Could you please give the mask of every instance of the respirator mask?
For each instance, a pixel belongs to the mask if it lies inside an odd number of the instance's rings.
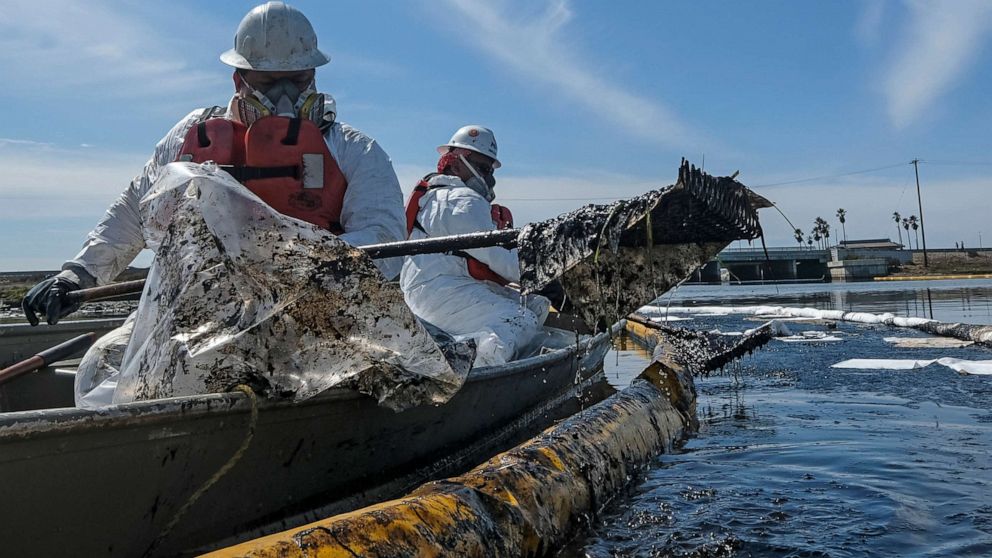
[[[247,126],[264,117],[274,115],[309,120],[320,126],[324,115],[324,95],[316,91],[313,80],[302,90],[292,81],[287,78],[280,79],[263,91],[256,89],[247,82],[240,73],[236,71],[235,76],[237,91],[231,102],[231,113],[236,120]]]

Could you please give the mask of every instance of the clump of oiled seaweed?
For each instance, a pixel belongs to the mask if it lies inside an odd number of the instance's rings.
[[[521,282],[525,292],[535,292],[559,277],[571,304],[570,311],[578,315],[592,328],[601,330],[642,305],[655,299],[708,261],[733,240],[757,238],[761,233],[756,209],[768,203],[732,178],[713,178],[683,160],[676,185],[608,205],[589,205],[548,221],[527,225],[520,234]]]

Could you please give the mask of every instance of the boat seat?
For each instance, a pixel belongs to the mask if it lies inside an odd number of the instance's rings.
[[[547,326],[544,326],[539,334],[534,337],[515,354],[514,360],[520,360],[567,347],[576,343],[576,332]]]

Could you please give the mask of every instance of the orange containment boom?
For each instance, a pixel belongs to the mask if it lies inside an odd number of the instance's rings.
[[[496,456],[462,476],[425,484],[404,498],[389,501],[213,552],[210,557],[338,557],[461,556],[496,557],[541,556],[565,543],[636,476],[637,471],[663,451],[669,451],[674,443],[696,424],[694,387],[689,372],[655,361],[631,386],[509,451]]]

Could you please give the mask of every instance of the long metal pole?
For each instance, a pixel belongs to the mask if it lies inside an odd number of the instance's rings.
[[[928,268],[928,259],[926,246],[926,242],[924,221],[920,185],[919,180],[918,165],[919,159],[914,159],[913,161],[916,178],[916,183],[918,199],[918,204],[920,215],[920,227],[922,235],[923,254],[924,260],[924,266]]]
[[[373,259],[434,253],[441,253],[485,247],[499,246],[510,249],[516,247],[518,238],[521,233],[521,229],[504,229],[499,230],[394,242],[360,246],[358,248],[364,251]],[[69,292],[65,295],[65,299],[72,303],[106,299],[117,296],[142,292],[146,280],[142,279]]]

